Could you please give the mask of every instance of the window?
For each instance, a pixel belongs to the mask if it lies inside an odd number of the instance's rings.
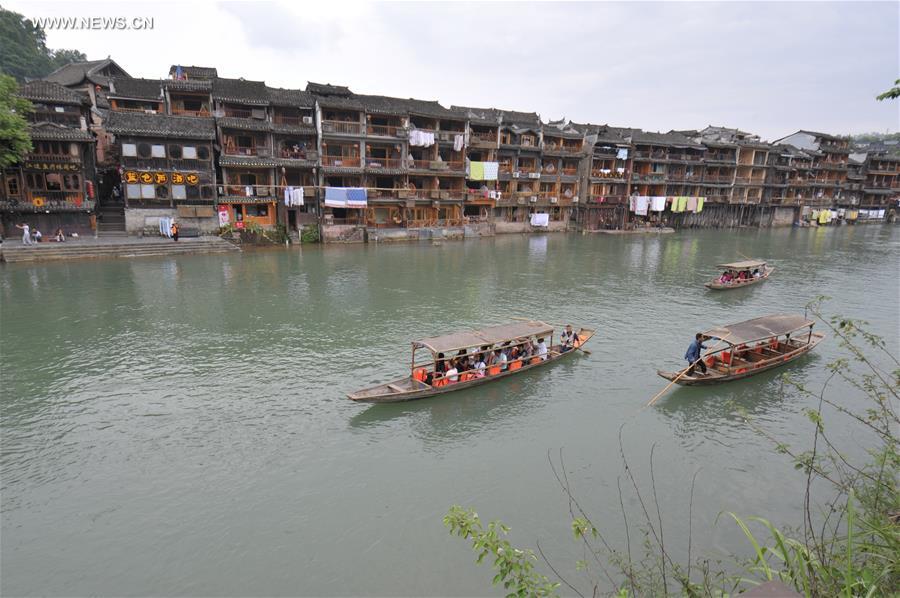
[[[243,206],[239,204],[236,204],[232,206],[235,218],[235,221],[243,221]]]
[[[139,156],[143,158],[147,158],[151,157],[151,148],[150,144],[145,143],[141,143],[137,145],[137,151]]]
[[[197,158],[201,160],[209,160],[209,148],[205,146],[201,146],[197,148]]]
[[[182,158],[182,147],[178,145],[169,145],[169,155],[171,158],[178,159]]]
[[[63,177],[63,184],[66,190],[75,191],[80,190],[79,179],[79,175],[71,174],[64,174]]]
[[[47,173],[46,176],[46,189],[49,191],[60,191],[62,188],[61,176],[57,173]]]
[[[152,184],[140,184],[141,190],[141,198],[146,199],[153,199],[155,196],[155,186]]]
[[[181,151],[182,151],[182,157],[185,159],[197,159],[197,148],[192,146],[184,146]]]
[[[158,199],[167,199],[169,194],[167,186],[163,185],[157,185],[155,188],[155,197]]]
[[[197,186],[189,186],[187,189],[187,199],[198,199],[200,195],[200,192]],[[204,197],[211,197],[210,193],[205,193],[210,190],[207,186],[203,188],[204,193]]]
[[[165,158],[166,156],[165,151],[165,147],[162,145],[153,145],[151,153],[152,157],[157,158]]]
[[[202,104],[200,100],[196,99],[184,99],[183,104],[184,110],[191,111],[200,111],[202,108]]]
[[[137,184],[128,184],[126,187],[126,196],[131,199],[139,199],[141,196],[141,185]]]
[[[79,156],[79,149],[78,144],[74,142],[70,144],[69,152],[71,156],[75,156],[75,157]]]
[[[6,179],[6,183],[8,194],[12,196],[16,196],[19,195],[19,180],[15,177],[11,177]]]
[[[135,144],[131,143],[122,143],[122,155],[126,157],[137,157],[137,148]]]
[[[253,205],[247,206],[249,216],[260,217],[268,217],[268,204],[260,204],[258,205]]]
[[[172,198],[176,200],[181,200],[186,199],[186,185],[172,185]]]

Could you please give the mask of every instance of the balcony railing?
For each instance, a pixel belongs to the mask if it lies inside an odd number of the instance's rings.
[[[324,133],[348,135],[361,135],[363,130],[362,126],[359,122],[347,121],[335,121],[327,120],[322,122],[322,129]]]
[[[388,158],[368,157],[366,160],[366,167],[372,169],[396,169],[403,168],[403,161],[399,158]]]
[[[27,158],[27,161],[61,163],[79,163],[82,161],[80,156],[77,156],[66,153],[67,154],[52,154],[30,153]]]
[[[559,171],[564,175],[577,175],[578,171],[578,167],[564,167]]]
[[[94,208],[94,200],[87,199],[82,191],[50,191],[32,190],[24,197],[19,199],[11,198],[6,201],[0,201],[0,209],[10,209],[18,211],[57,211],[90,210]]]
[[[290,148],[281,148],[280,157],[284,159],[305,160],[315,161],[318,157],[318,152],[313,150],[294,150]]]
[[[314,123],[311,116],[294,116],[279,114],[275,114],[273,121],[274,123],[284,125],[296,127],[300,127],[304,126],[308,127],[312,127]],[[305,122],[303,118],[309,119],[309,122]]]
[[[711,183],[728,184],[732,183],[733,177],[730,175],[716,175],[706,174],[703,178],[703,182]]]
[[[624,171],[620,173],[615,170],[609,169],[604,169],[608,172],[604,172],[603,170],[591,170],[591,178],[602,178],[619,179],[623,179],[628,177],[628,171]]]
[[[249,109],[226,108],[224,111],[224,117],[243,118],[252,118],[252,111]]]
[[[400,137],[406,135],[406,130],[402,127],[387,125],[377,125],[369,124],[366,128],[367,135],[371,136],[390,137]]]
[[[267,184],[244,185],[237,182],[230,182],[222,185],[226,196],[253,198],[269,198],[274,197],[279,193],[275,186]]]
[[[248,156],[256,156],[268,153],[268,148],[257,146],[227,146],[223,149],[226,155]]]
[[[74,127],[80,126],[80,115],[75,113],[69,113],[43,112],[43,111],[35,114],[33,118],[34,121],[40,121],[51,122],[57,124],[68,125]],[[143,112],[143,109],[139,111]]]
[[[635,151],[633,155],[637,158],[646,158],[657,159],[661,160],[666,158],[666,151],[651,151],[643,150],[641,151]]]
[[[327,155],[322,157],[322,162],[323,166],[336,167],[360,167],[360,158],[351,156],[341,156]]]
[[[209,117],[212,115],[208,109],[194,110],[181,109],[177,108],[172,108],[172,114],[182,116],[205,117]]]
[[[498,139],[497,134],[488,132],[478,132],[472,131],[470,135],[470,142],[475,142],[491,144],[496,144]]]

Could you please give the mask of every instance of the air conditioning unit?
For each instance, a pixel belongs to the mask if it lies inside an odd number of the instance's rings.
[[[578,197],[574,197],[572,200],[573,203],[577,203],[579,202],[579,198]]]
[[[157,111],[152,109],[146,109],[144,112],[147,114],[157,114]]]
[[[520,173],[517,171],[512,173],[512,178],[518,178],[520,177]]]
[[[313,117],[311,116],[303,116],[302,118],[302,122],[309,125],[313,124]]]
[[[530,202],[532,203],[536,203],[538,199],[537,196],[531,196],[529,199]]]
[[[536,173],[528,173],[528,177],[534,179],[540,178],[540,173],[534,172]]]
[[[558,198],[556,197],[550,197],[550,203],[554,204],[558,203]]]

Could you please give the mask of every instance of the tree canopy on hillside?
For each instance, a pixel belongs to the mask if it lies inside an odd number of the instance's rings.
[[[38,78],[43,77],[60,67],[71,62],[87,60],[85,54],[77,50],[69,49],[51,50],[46,45],[46,34],[42,27],[18,13],[7,10],[0,6],[0,72],[11,76],[21,83],[27,78]]]

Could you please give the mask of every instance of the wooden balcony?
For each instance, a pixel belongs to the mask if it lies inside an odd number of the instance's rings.
[[[485,132],[478,132],[472,131],[469,138],[470,144],[477,147],[482,147],[486,146],[495,147],[498,145],[498,136],[496,132],[491,133]]]
[[[368,136],[381,137],[392,137],[403,138],[407,137],[407,130],[401,127],[386,125],[376,125],[368,124],[366,127],[366,132]]]
[[[328,167],[358,168],[361,164],[360,158],[351,156],[342,156],[326,155],[322,157],[322,165]]]
[[[312,116],[294,116],[279,114],[276,113],[273,119],[273,123],[283,125],[294,127],[314,127],[314,122]],[[305,122],[304,118],[309,119],[309,122]]]
[[[578,173],[578,168],[577,166],[575,167],[564,167],[559,171],[563,175],[567,175],[571,176],[579,174]]]
[[[373,169],[397,169],[404,168],[403,161],[399,158],[388,158],[368,157],[366,160],[366,168]]]
[[[591,171],[591,178],[612,179],[626,179],[629,175],[628,171],[623,171],[621,174],[614,170],[609,170],[609,172],[605,172],[596,169]]]
[[[223,148],[223,153],[227,155],[246,156],[253,156],[268,157],[272,154],[268,148],[260,146],[227,146]]]
[[[249,109],[227,108],[224,111],[224,117],[245,118],[252,118],[252,111]]]
[[[183,116],[202,117],[210,117],[211,115],[210,111],[205,109],[197,110],[190,110],[174,108],[173,107],[172,112],[173,115]]]
[[[349,121],[338,121],[324,120],[322,123],[322,130],[324,134],[343,135],[363,135],[363,127],[359,122]]]
[[[235,182],[229,182],[221,185],[225,195],[231,197],[240,197],[249,199],[254,198],[268,200],[278,195],[278,189],[276,186],[267,184],[245,185]]]

